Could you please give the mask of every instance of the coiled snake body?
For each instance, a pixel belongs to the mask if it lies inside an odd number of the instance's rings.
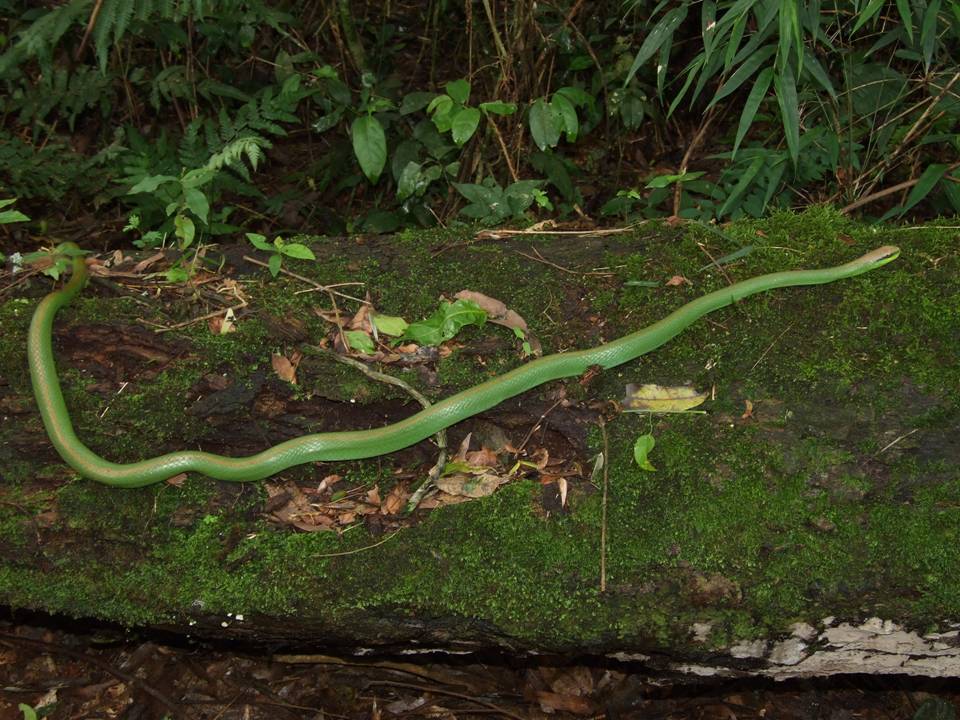
[[[900,250],[887,245],[843,265],[823,269],[777,272],[742,281],[695,299],[654,324],[618,339],[593,348],[545,356],[456,394],[392,425],[365,430],[311,434],[283,442],[250,457],[226,457],[199,451],[183,450],[128,464],[112,463],[88,449],[75,433],[58,380],[52,348],[52,327],[57,311],[72,301],[85,285],[88,275],[83,257],[74,256],[70,281],[41,300],[32,319],[28,336],[28,361],[34,393],[48,436],[63,460],[82,476],[112,486],[135,488],[159,482],[184,472],[198,472],[218,480],[242,482],[263,479],[292,466],[315,461],[352,460],[382,455],[410,446],[458,422],[490,408],[507,399],[552,380],[581,375],[593,365],[608,369],[636,358],[666,343],[703,315],[754,294],[781,287],[822,284],[862,274],[896,259]],[[64,249],[77,250],[74,244],[65,244]]]

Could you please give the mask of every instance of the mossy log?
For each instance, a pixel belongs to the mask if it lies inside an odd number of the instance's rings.
[[[417,320],[464,288],[497,298],[525,319],[546,353],[590,346],[645,326],[703,292],[767,271],[837,264],[883,243],[902,246],[902,258],[875,273],[824,287],[787,289],[751,298],[708,317],[656,352],[594,378],[549,384],[450,430],[451,453],[468,433],[504,439],[537,462],[484,498],[401,514],[396,505],[310,533],[277,511],[294,493],[316,504],[338,499],[317,486],[334,475],[344,498],[387,498],[396,487],[408,494],[438,457],[430,441],[394,455],[361,462],[305,466],[263,483],[236,485],[193,476],[141,490],[113,490],[79,478],[63,465],[47,441],[31,396],[24,352],[26,328],[36,300],[50,288],[39,276],[0,299],[0,604],[289,648],[329,647],[602,655],[695,673],[791,675],[868,671],[960,676],[960,508],[960,243],[952,227],[875,230],[821,209],[717,230],[643,226],[623,235],[477,239],[471,232],[407,233],[386,239],[308,239],[320,261],[289,267],[321,284],[364,282],[340,290],[372,299],[379,312]],[[407,394],[324,357],[304,356],[294,385],[280,378],[272,358],[324,340],[335,345],[329,297],[286,275],[274,281],[237,247],[207,252],[238,285],[209,283],[142,296],[118,270],[111,289],[96,283],[58,319],[55,344],[64,389],[80,436],[98,453],[121,462],[188,447],[237,456],[309,432],[385,424],[417,409]],[[468,329],[418,366],[381,365],[435,400],[524,362],[514,333],[490,325]],[[710,394],[701,414],[644,416],[611,412],[627,383],[690,384]],[[185,321],[238,302],[236,333]],[[651,473],[636,466],[633,441],[647,432],[656,437]],[[592,473],[597,453],[606,450],[606,472]],[[732,262],[712,263],[748,245],[753,248]],[[354,312],[357,304],[338,297],[338,308]]]

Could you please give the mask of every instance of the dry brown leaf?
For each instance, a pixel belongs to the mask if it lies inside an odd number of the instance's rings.
[[[477,451],[467,452],[465,456],[466,463],[476,467],[494,467],[498,465],[499,461],[496,453],[491,449],[484,447]]]
[[[626,385],[626,395],[621,404],[624,410],[636,412],[677,413],[684,412],[700,405],[706,400],[708,394],[697,392],[692,386],[675,386],[669,387],[650,383],[641,385],[630,384]]]
[[[404,507],[408,494],[403,486],[398,483],[392,489],[385,500],[382,503],[380,507],[381,512],[386,515],[392,515],[396,514]]]
[[[594,715],[594,706],[587,698],[571,695],[562,694],[544,691],[536,691],[536,699],[544,713],[565,712],[580,715]]]
[[[348,323],[347,328],[351,330],[357,330],[365,332],[372,333],[373,329],[369,316],[372,305],[368,304],[362,304],[358,310]]]
[[[375,487],[368,491],[366,497],[368,503],[375,506],[379,507],[381,504],[381,500],[378,487]]]
[[[187,473],[180,473],[167,479],[166,484],[176,487],[182,487],[187,478]]]
[[[315,491],[317,494],[321,494],[334,485],[342,480],[342,476],[337,474],[332,474],[323,478]]]
[[[744,420],[753,418],[753,402],[749,399],[745,399],[745,412],[741,415],[741,419],[745,419]]]
[[[679,286],[685,284],[692,284],[688,279],[683,276],[679,275],[673,275],[670,279],[666,281],[665,286]]]
[[[213,334],[218,335],[226,334],[237,330],[235,313],[231,307],[226,309],[223,316],[218,315],[213,317],[208,320],[208,327]]]
[[[453,475],[438,478],[434,484],[445,493],[457,497],[479,498],[489,496],[501,485],[506,483],[509,479],[490,473],[485,473],[481,475],[469,475],[457,473]]]
[[[299,351],[294,351],[289,358],[279,354],[273,354],[271,362],[274,370],[279,378],[285,381],[297,385],[296,372],[299,363],[302,358],[302,353]]]
[[[155,263],[165,258],[165,254],[162,252],[158,252],[137,263],[132,270],[133,273],[137,274],[141,273]]]
[[[565,477],[560,477],[556,479],[559,492],[561,503],[561,507],[566,507],[567,496],[568,492],[568,483]]]
[[[528,325],[523,317],[509,308],[500,300],[475,291],[467,290],[461,290],[454,295],[455,299],[462,299],[474,302],[487,313],[488,319],[492,323],[519,330],[523,332],[526,340],[530,345],[531,350],[534,355],[542,354],[542,347],[539,341],[529,330]]]

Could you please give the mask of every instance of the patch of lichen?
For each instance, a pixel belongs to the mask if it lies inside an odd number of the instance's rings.
[[[120,492],[76,481],[58,491],[61,522],[73,522],[101,552],[56,553],[53,573],[5,561],[0,571],[5,602],[135,623],[195,614],[291,614],[335,623],[365,610],[406,616],[474,618],[532,645],[583,650],[612,638],[637,648],[687,645],[692,622],[711,624],[707,649],[784,630],[789,622],[834,614],[853,618],[874,613],[921,626],[960,613],[960,570],[955,549],[960,531],[960,477],[945,451],[922,437],[956,430],[958,263],[954,231],[873,232],[826,209],[725,227],[728,239],[695,227],[676,240],[603,258],[606,265],[623,265],[619,279],[582,278],[585,303],[605,319],[608,339],[645,326],[692,298],[729,282],[707,259],[698,241],[717,259],[751,243],[756,250],[724,268],[732,280],[789,268],[835,264],[888,241],[903,245],[903,257],[882,270],[834,285],[780,290],[725,309],[639,361],[602,375],[589,391],[600,398],[619,398],[626,382],[692,383],[716,391],[705,416],[621,417],[609,425],[606,593],[600,593],[600,488],[573,487],[570,513],[545,517],[537,505],[538,485],[526,481],[507,485],[492,497],[432,512],[423,523],[389,538],[370,537],[362,527],[337,535],[284,532],[237,510],[209,505],[215,483],[192,478],[185,487]],[[382,311],[415,319],[431,312],[440,296],[467,287],[497,297],[524,315],[548,347],[591,345],[590,338],[563,336],[563,315],[546,317],[543,276],[559,283],[558,271],[541,268],[528,279],[530,263],[499,248],[435,255],[444,238],[401,235],[390,263],[338,264],[318,282],[365,281]],[[184,376],[226,362],[240,375],[268,363],[273,341],[264,333],[218,337],[196,328],[199,364],[183,367]],[[441,361],[438,386],[455,390],[520,363],[512,338],[482,362],[463,351]],[[312,312],[306,301],[288,299],[292,285],[276,283],[257,301],[275,314]],[[642,472],[632,461],[633,440],[647,431],[655,434],[654,472]],[[622,287],[622,279],[662,280],[683,274],[694,286]],[[0,543],[27,541],[22,527],[8,514],[0,523]],[[354,468],[364,483],[387,479],[389,464],[367,463]],[[201,510],[194,521],[173,528],[166,522],[183,504]],[[352,369],[328,363],[341,390],[358,377]],[[152,400],[145,397],[109,411],[149,414]],[[463,335],[465,346],[503,329],[486,328]],[[176,372],[164,380],[168,394],[188,381]],[[590,434],[593,451],[602,446],[599,433]],[[916,427],[917,434],[884,447]],[[81,410],[91,424],[96,407]]]

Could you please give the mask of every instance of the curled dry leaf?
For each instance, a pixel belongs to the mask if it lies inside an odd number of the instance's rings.
[[[542,355],[542,347],[538,339],[530,331],[525,319],[514,311],[508,308],[506,304],[499,300],[478,292],[464,289],[454,295],[457,300],[467,300],[475,303],[487,313],[487,321],[512,329],[521,331],[525,340],[530,344],[530,350],[533,355]]]
[[[289,358],[279,354],[273,354],[271,361],[272,366],[278,377],[283,380],[292,384],[297,384],[296,371],[302,356],[301,351],[294,351]]]
[[[508,478],[491,473],[485,473],[479,476],[457,473],[453,475],[438,478],[434,484],[443,492],[454,496],[474,498],[485,497],[492,494],[499,486],[507,482]]]
[[[154,264],[164,259],[166,255],[162,252],[158,252],[137,263],[133,269],[133,273],[137,274],[141,273]]]
[[[655,384],[645,384],[641,385],[630,384],[626,385],[626,394],[621,404],[623,409],[628,412],[677,413],[683,412],[698,406],[706,400],[708,394],[696,391],[692,386],[662,386]]]
[[[383,501],[380,506],[381,512],[386,515],[395,515],[404,507],[409,493],[407,493],[403,485],[398,483],[392,489],[388,495]]]
[[[679,286],[685,284],[693,285],[688,279],[681,275],[673,275],[670,279],[666,281],[665,286]]]
[[[748,419],[753,418],[753,402],[749,399],[745,399],[745,410],[741,417],[744,420]]]

